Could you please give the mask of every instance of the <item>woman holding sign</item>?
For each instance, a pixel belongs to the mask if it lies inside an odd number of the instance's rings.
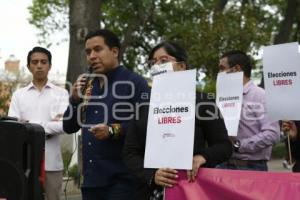
[[[209,99],[207,95],[202,93],[196,93],[196,104],[195,124],[194,147],[193,165],[192,170],[187,170],[187,176],[189,181],[194,181],[200,167],[213,167],[229,158],[232,152],[232,146],[227,134],[223,119],[219,117],[219,112],[213,98]],[[148,118],[149,105],[139,107],[136,119],[131,122],[126,136],[123,154],[124,161],[138,179],[138,184],[136,199],[158,199],[162,198],[162,187],[171,187],[176,184],[177,170],[168,168],[154,169],[148,169],[144,168],[144,159],[146,138]],[[172,42],[162,42],[153,48],[150,52],[148,62],[151,68],[151,74],[156,75],[173,71],[181,71],[187,69],[187,54],[185,50],[178,45]]]

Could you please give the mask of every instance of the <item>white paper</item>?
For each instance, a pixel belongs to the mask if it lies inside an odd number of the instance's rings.
[[[196,70],[188,70],[186,71],[162,74],[154,77],[152,87],[148,120],[145,154],[144,167],[147,168],[163,168],[167,167],[175,169],[192,169],[193,150],[195,121],[195,108],[196,76]]]
[[[282,120],[286,119],[291,120],[300,120],[300,63],[300,56],[298,52],[298,43],[287,43],[289,44],[276,45],[264,47],[263,52],[263,65],[264,79],[266,95],[266,103],[267,113],[270,119],[275,120]]]
[[[229,136],[237,136],[238,129],[241,112],[242,101],[243,95],[243,72],[237,72],[235,73],[219,73],[217,77],[217,95],[216,102],[222,114]]]

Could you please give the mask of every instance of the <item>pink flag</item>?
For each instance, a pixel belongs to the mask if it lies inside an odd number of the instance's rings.
[[[288,200],[300,200],[300,173],[289,173],[285,172],[281,173],[277,172],[268,172],[250,171],[232,170],[214,169],[200,168],[196,181],[191,183],[187,181],[186,171],[179,171],[178,185],[171,188],[166,189],[165,194],[165,200]]]

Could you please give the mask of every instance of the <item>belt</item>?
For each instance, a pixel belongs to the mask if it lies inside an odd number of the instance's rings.
[[[242,166],[248,166],[252,164],[266,164],[267,161],[265,160],[243,160],[233,159],[229,159],[227,162],[228,164]]]

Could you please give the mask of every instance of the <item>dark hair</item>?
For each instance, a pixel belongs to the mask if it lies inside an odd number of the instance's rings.
[[[244,77],[245,76],[250,79],[252,67],[250,58],[245,52],[238,50],[233,50],[225,53],[220,57],[223,58],[227,57],[228,59],[228,63],[230,67],[234,67],[236,65],[240,65],[244,73]]]
[[[50,51],[42,47],[37,47],[39,46],[35,47],[30,51],[28,52],[27,59],[27,66],[29,66],[31,60],[31,56],[32,54],[37,52],[46,54],[48,58],[48,60],[51,66],[52,60],[52,56]]]
[[[158,49],[163,48],[164,48],[167,53],[171,56],[175,58],[177,62],[184,62],[187,66],[188,55],[187,57],[187,52],[181,46],[176,43],[169,41],[164,41],[153,47],[148,56],[148,60],[154,59],[153,58],[154,54]]]
[[[116,47],[120,49],[121,46],[120,43],[118,36],[109,30],[105,29],[101,29],[88,33],[86,37],[85,38],[85,42],[89,39],[98,36],[103,37],[104,39],[105,44],[111,48]]]

